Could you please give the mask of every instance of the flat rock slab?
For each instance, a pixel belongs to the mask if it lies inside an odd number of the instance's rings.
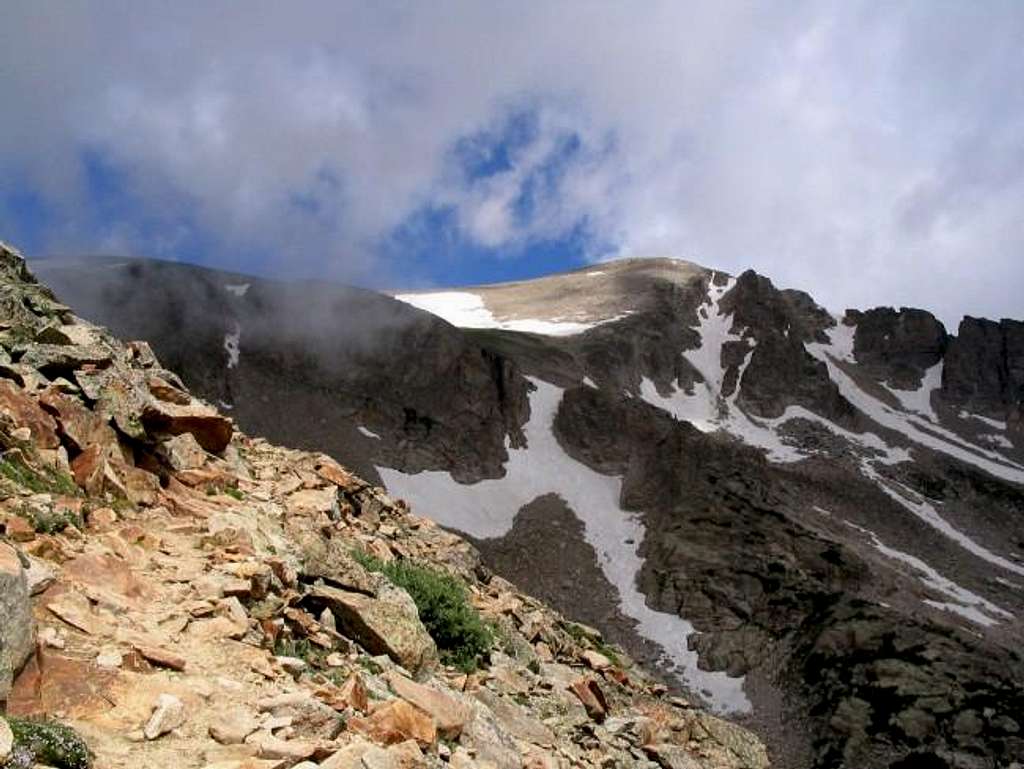
[[[111,706],[109,695],[118,676],[117,672],[100,669],[90,661],[66,657],[48,649],[43,649],[30,659],[21,675],[17,678],[8,703],[8,714],[21,717],[45,716],[59,711],[65,713],[68,718],[85,718],[95,714],[109,711]]]

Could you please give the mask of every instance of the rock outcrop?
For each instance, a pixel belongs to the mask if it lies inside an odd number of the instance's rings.
[[[878,379],[897,389],[914,390],[921,386],[924,372],[942,360],[950,341],[943,325],[928,311],[903,307],[897,311],[891,308],[879,307],[864,312],[847,311],[846,317],[856,325],[854,352],[857,362]]]
[[[1024,398],[1024,322],[1010,320],[994,321],[965,316],[959,327],[957,336],[950,343],[943,375],[942,397],[948,402],[964,409],[997,419],[1006,420],[1012,415],[1018,414]]]
[[[526,383],[512,360],[485,350],[439,319],[382,295],[358,289],[309,283],[287,284],[177,264],[138,260],[118,261],[108,270],[94,270],[91,265],[40,264],[44,278],[60,293],[71,295],[79,312],[101,320],[119,335],[151,341],[166,366],[182,374],[194,390],[221,407],[253,434],[273,435],[291,445],[337,455],[371,481],[377,476],[370,456],[414,470],[445,469],[468,481],[500,475],[508,441],[520,445],[520,427],[526,418]],[[144,415],[146,423],[172,433],[190,432],[188,406],[160,397]],[[204,414],[205,429],[194,434],[205,449],[219,451],[229,436]]]

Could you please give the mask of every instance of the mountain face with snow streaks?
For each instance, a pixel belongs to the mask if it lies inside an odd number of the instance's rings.
[[[36,271],[81,315],[144,339],[204,397],[230,405],[241,426],[287,444],[324,448],[447,526],[470,535],[508,578],[599,621],[612,639],[659,665],[669,681],[763,731],[777,766],[999,767],[1024,758],[1024,624],[1024,323],[965,318],[954,337],[926,310],[882,308],[834,313],[752,271],[735,277],[674,259],[626,260],[532,281],[389,297],[353,289],[282,283],[137,260],[109,263],[107,274],[80,263],[36,263]],[[532,563],[531,544],[557,533],[556,564]],[[589,574],[590,584],[564,584],[569,573]],[[555,527],[569,514],[580,525]]]

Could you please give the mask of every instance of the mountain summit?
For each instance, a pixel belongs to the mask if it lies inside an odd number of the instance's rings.
[[[268,281],[177,264],[132,260],[37,263],[38,272],[75,310],[125,336],[142,338],[203,397],[221,404],[243,428],[288,445],[325,450],[446,527],[471,537],[488,567],[589,625],[661,671],[668,683],[761,732],[777,767],[998,767],[1024,757],[1024,664],[1020,656],[1024,587],[1024,322],[964,318],[954,336],[929,312],[911,308],[828,311],[803,292],[779,288],[752,270],[736,276],[675,260],[623,260],[533,281],[388,296],[346,287]]]

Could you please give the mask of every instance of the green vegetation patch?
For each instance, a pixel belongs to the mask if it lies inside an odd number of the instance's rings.
[[[14,736],[14,749],[11,757],[6,765],[7,769],[27,769],[37,763],[60,769],[89,769],[92,762],[92,755],[84,741],[73,729],[53,721],[7,718],[8,723]]]
[[[422,623],[438,647],[443,662],[467,672],[473,672],[491,651],[495,636],[493,628],[483,620],[470,602],[464,586],[454,577],[438,570],[406,561],[385,562],[357,550],[352,556],[367,570],[384,574],[393,584],[406,590],[417,607]]]
[[[19,454],[13,451],[0,459],[0,474],[14,483],[35,493],[52,493],[70,496],[75,496],[80,493],[78,487],[70,476],[54,469],[48,468],[38,469],[29,465]]]
[[[30,521],[37,533],[53,535],[62,532],[69,526],[74,526],[79,529],[83,529],[83,521],[79,515],[70,511],[65,511],[46,509],[33,511],[23,511],[22,515]]]

